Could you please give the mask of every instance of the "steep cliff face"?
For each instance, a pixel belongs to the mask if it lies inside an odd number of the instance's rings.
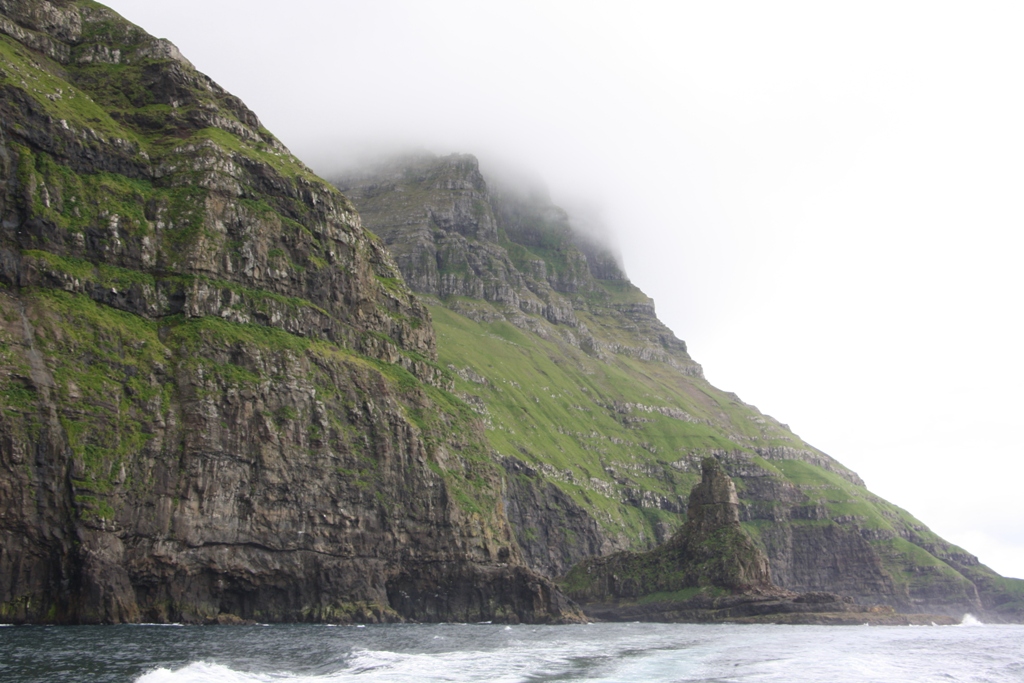
[[[773,581],[792,591],[830,591],[852,596],[864,604],[888,604],[907,611],[961,613],[986,608],[992,617],[1021,618],[1021,581],[1001,578],[966,552],[943,541],[910,514],[869,493],[858,476],[737,396],[711,387],[681,341],[656,318],[653,302],[628,281],[609,252],[574,232],[570,218],[541,192],[520,192],[484,178],[472,157],[424,155],[385,162],[334,180],[358,208],[366,225],[383,237],[410,285],[424,296],[437,330],[439,363],[455,372],[455,390],[485,421],[487,438],[507,468],[505,505],[527,559],[537,571],[556,578],[586,557],[628,549],[644,551],[668,540],[686,519],[686,501],[703,458],[714,456],[737,483],[740,523],[769,560]]]
[[[574,618],[575,610],[550,582],[527,569],[501,506],[502,468],[491,458],[479,417],[450,393],[453,375],[436,363],[436,344],[428,312],[409,291],[384,246],[363,229],[351,203],[292,156],[242,103],[192,67],[178,51],[92,1],[0,0],[0,605],[0,621],[64,622],[290,620],[468,620],[555,621]]]
[[[340,187],[356,194],[369,225],[380,234],[413,290],[441,297],[469,297],[508,306],[551,321],[577,326],[571,303],[562,294],[593,288],[586,259],[577,249],[565,250],[573,238],[564,212],[552,206],[526,204],[491,193],[472,156],[452,156],[439,163],[428,157],[409,157],[381,165],[370,174],[350,176],[340,181]],[[549,262],[524,248],[524,244],[559,256]]]

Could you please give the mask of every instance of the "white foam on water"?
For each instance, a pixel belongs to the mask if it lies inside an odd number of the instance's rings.
[[[283,680],[278,677],[271,678],[268,674],[252,674],[235,671],[225,666],[203,662],[194,662],[183,668],[176,670],[160,668],[145,674],[136,679],[136,683],[211,683],[215,681],[222,683],[261,683],[273,680]]]
[[[136,683],[509,683],[550,680],[614,683],[686,681],[746,681],[750,683],[861,683],[957,680],[983,680],[993,683],[1019,683],[1024,626],[957,629],[881,627],[865,629],[784,626],[598,625],[591,628],[514,626],[510,627],[401,627],[345,633],[338,629],[328,642],[311,637],[311,645],[325,656],[308,660],[291,658],[292,665],[272,658],[247,659],[244,647],[223,653],[232,660],[195,661],[185,667],[156,669],[136,679]],[[280,630],[292,649],[300,642],[301,628]],[[982,626],[973,615],[963,625]],[[219,639],[223,631],[210,632]]]
[[[394,683],[410,681],[446,681],[502,683],[517,683],[535,675],[564,673],[570,662],[569,652],[555,648],[535,648],[527,652],[512,646],[492,651],[458,651],[428,654],[365,650],[353,653],[346,666],[338,671],[319,675],[304,675],[290,672],[256,673],[238,671],[226,666],[204,662],[194,662],[180,669],[159,668],[136,679],[136,683],[345,683],[353,680],[362,683]]]
[[[971,627],[976,626],[984,626],[985,624],[969,613],[965,613],[960,624],[962,626],[967,626]]]
[[[567,660],[566,651],[549,648],[535,648],[526,650],[513,647],[487,651],[458,651],[430,654],[411,654],[382,651],[363,650],[355,653],[346,670],[330,680],[343,681],[357,674],[360,681],[385,681],[389,682],[408,681],[485,681],[497,683],[514,683],[539,673],[558,673],[564,671]]]

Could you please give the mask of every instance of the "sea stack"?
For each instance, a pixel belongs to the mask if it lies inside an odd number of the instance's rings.
[[[767,558],[741,527],[738,512],[739,504],[734,483],[715,458],[709,457],[701,461],[702,478],[690,493],[687,522],[667,543],[647,553],[624,552],[583,562],[572,570],[566,578],[567,590],[573,598],[583,603],[636,599],[657,593],[676,594],[677,598],[691,597],[701,592],[726,594],[773,588]]]
[[[589,618],[610,621],[713,622],[900,625],[905,624],[957,623],[955,619],[943,615],[921,614],[897,614],[891,606],[858,606],[851,597],[829,592],[796,593],[772,584],[768,559],[740,525],[739,501],[733,481],[716,459],[710,456],[701,462],[701,480],[690,493],[686,524],[665,544],[647,553],[623,553],[583,562],[570,571],[565,580],[566,591],[580,603]]]
[[[739,501],[733,481],[714,457],[706,457],[701,463],[702,479],[690,494],[686,524],[667,544],[676,547],[685,568],[688,585],[701,586],[719,586],[739,590],[751,587],[763,587],[772,585],[768,560],[741,527],[739,516]]]

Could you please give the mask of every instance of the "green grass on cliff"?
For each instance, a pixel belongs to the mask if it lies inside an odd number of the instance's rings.
[[[828,512],[830,517],[849,518],[863,528],[895,530],[892,522],[877,505],[878,498],[863,488],[853,484],[832,472],[825,470],[810,463],[795,460],[772,461],[771,466],[779,471],[807,497],[807,504],[823,506]]]
[[[248,288],[233,282],[212,279],[201,276],[166,276],[159,278],[148,272],[63,256],[40,250],[24,250],[22,255],[41,265],[52,272],[67,275],[84,284],[93,284],[108,288],[125,290],[134,285],[143,285],[153,288],[160,284],[176,287],[187,287],[197,283],[212,288],[230,291],[240,296],[237,306],[241,310],[270,314],[271,308],[297,313],[305,308],[325,316],[329,315],[325,310],[305,299],[282,295],[268,290]]]
[[[97,264],[81,259],[63,256],[40,250],[24,250],[21,255],[43,264],[53,272],[69,275],[83,283],[94,283],[102,286],[125,289],[135,284],[155,286],[158,279],[150,273],[101,263]]]
[[[920,594],[940,596],[946,600],[957,600],[967,604],[975,598],[975,586],[967,578],[923,548],[903,538],[895,537],[888,539],[873,541],[872,545],[878,553],[898,589],[907,592],[911,595]]]
[[[173,386],[149,381],[156,366],[166,360],[155,323],[96,303],[87,297],[44,289],[32,295],[29,300],[37,312],[35,342],[43,353],[52,360],[53,391],[60,404],[68,407],[60,415],[60,422],[75,458],[74,476],[80,495],[78,502],[85,515],[112,519],[116,511],[112,500],[104,496],[120,485],[133,485],[125,480],[130,462],[142,452],[153,436],[144,425],[155,414],[167,411]]]
[[[600,303],[605,304],[653,304],[652,300],[637,287],[627,280],[616,281],[604,280],[595,281],[603,293],[589,296],[597,296]]]
[[[20,186],[32,190],[25,199],[29,215],[72,233],[83,233],[90,229],[99,229],[109,233],[107,241],[140,239],[147,236],[157,244],[157,258],[163,268],[172,271],[186,263],[193,251],[223,250],[228,257],[238,261],[240,242],[232,242],[207,227],[206,202],[210,191],[196,184],[159,186],[148,180],[127,177],[113,173],[77,173],[67,166],[58,163],[48,154],[14,143],[13,147],[18,153],[16,172]],[[302,272],[308,268],[318,270],[326,265],[326,241],[289,216],[302,214],[290,206],[273,207],[264,200],[243,200],[237,202],[246,213],[239,215],[239,221],[262,222],[277,229],[280,245],[291,245],[294,255],[279,247],[270,250],[278,255],[276,266]],[[399,283],[390,283],[391,291],[400,291]],[[44,251],[48,246],[45,242],[39,245]]]
[[[433,470],[445,479],[454,502],[466,515],[475,515],[492,534],[497,529],[499,473],[475,427],[475,413],[454,395],[424,383],[399,366],[363,356],[326,341],[300,337],[272,327],[230,322],[216,317],[188,318],[178,315],[154,321],[100,304],[87,296],[49,289],[40,289],[21,293],[34,323],[33,344],[47,361],[45,370],[52,378],[51,397],[59,407],[59,422],[74,456],[73,477],[76,503],[85,519],[115,519],[124,489],[150,485],[144,481],[133,481],[133,467],[174,447],[159,441],[152,429],[154,416],[180,409],[183,400],[221,401],[226,392],[257,390],[287,378],[269,373],[273,367],[308,367],[308,380],[317,387],[318,400],[347,405],[352,412],[363,410],[357,402],[363,391],[357,387],[339,387],[331,368],[346,367],[368,387],[384,385],[374,400],[389,396],[420,433]],[[0,333],[0,364],[9,369],[0,380],[0,398],[7,425],[30,441],[42,433],[38,389],[11,378],[33,376],[15,337]],[[334,442],[305,416],[286,406],[269,416],[280,430],[299,423],[307,425],[309,443],[359,454],[365,436],[342,415],[329,415]],[[87,279],[111,270],[41,252],[32,255]],[[373,467],[361,465],[358,470],[338,470],[339,476],[350,476],[362,482],[369,495],[387,497],[377,486]],[[180,394],[177,378],[183,368],[190,377],[203,378],[188,397]],[[254,350],[247,357],[264,359],[264,366],[234,364],[232,349]],[[5,297],[3,311],[7,330],[19,324],[15,304]]]
[[[180,249],[193,242],[205,220],[203,206],[207,193],[206,189],[191,186],[155,187],[151,181],[105,172],[88,174],[77,173],[67,166],[57,163],[49,154],[33,151],[22,145],[14,144],[14,148],[18,153],[17,173],[20,186],[32,189],[30,211],[36,217],[68,231],[80,233],[91,227],[106,227],[116,221],[117,230],[122,236],[150,235],[151,224],[146,215],[146,206],[160,209],[159,219],[167,226],[166,244]]]
[[[57,120],[63,120],[73,126],[92,129],[104,137],[126,139],[138,143],[138,138],[112,119],[107,110],[97,104],[87,92],[74,86],[61,76],[63,68],[48,58],[28,48],[6,35],[0,35],[0,59],[4,60],[0,68],[0,87],[10,86],[21,89],[43,110]]]
[[[460,377],[456,381],[457,394],[480,397],[486,406],[487,434],[492,446],[502,455],[513,456],[541,469],[581,505],[595,512],[595,518],[614,536],[623,534],[652,543],[654,522],[681,523],[681,516],[659,509],[656,500],[646,508],[621,502],[635,494],[629,489],[643,489],[684,508],[686,493],[699,476],[689,465],[688,455],[713,449],[735,450],[743,447],[704,422],[689,422],[654,412],[633,409],[615,413],[614,404],[627,402],[668,409],[682,407],[694,415],[705,414],[719,403],[715,391],[700,380],[697,400],[689,387],[681,387],[673,374],[656,365],[621,356],[607,364],[553,339],[548,341],[505,322],[478,323],[443,307],[429,306],[438,336],[439,363],[488,378],[483,385]]]
[[[236,152],[273,168],[284,177],[291,178],[299,177],[304,178],[317,185],[324,186],[325,192],[331,188],[296,158],[288,153],[277,151],[263,143],[243,139],[222,129],[209,127],[196,132],[193,139],[209,139],[228,151]]]
[[[429,306],[438,338],[439,364],[456,369],[456,392],[475,406],[485,422],[490,445],[500,454],[520,459],[539,470],[589,512],[608,534],[628,542],[635,550],[651,546],[655,537],[654,524],[681,525],[683,516],[659,508],[663,499],[684,508],[687,494],[698,476],[695,464],[707,452],[746,453],[751,466],[792,483],[803,497],[807,518],[793,519],[790,524],[814,525],[851,524],[879,535],[874,545],[897,586],[916,595],[940,584],[960,595],[967,580],[922,545],[947,553],[963,552],[946,543],[907,512],[884,501],[840,475],[804,460],[767,460],[755,454],[754,447],[785,447],[813,451],[778,423],[697,377],[682,378],[678,369],[659,361],[644,361],[621,353],[599,360],[565,342],[562,329],[537,320],[538,335],[501,320],[480,323],[435,302]],[[590,295],[592,305],[578,315],[601,342],[637,345],[637,338],[613,312],[615,304],[648,303],[631,285],[601,283],[605,295]],[[490,303],[453,299],[445,303],[485,320],[494,318]],[[757,544],[761,532],[777,523],[756,519],[743,525]],[[689,416],[686,420],[657,412],[661,409],[679,409]],[[735,481],[742,498],[746,483],[742,476]],[[914,543],[902,537],[914,533]]]
[[[130,63],[92,63],[61,65],[5,35],[0,35],[0,87],[18,88],[49,116],[76,131],[88,131],[109,143],[147,153],[153,159],[178,155],[176,150],[208,139],[228,153],[240,154],[258,163],[267,165],[287,179],[302,178],[328,193],[335,191],[314,174],[299,160],[284,150],[255,137],[261,135],[273,139],[264,128],[254,132],[254,138],[241,137],[224,129],[211,127],[192,129],[187,117],[189,109],[196,106],[211,108],[223,119],[241,125],[233,113],[204,88],[192,87],[189,100],[181,109],[154,100],[144,69],[162,60],[135,59]],[[97,43],[127,53],[132,51],[142,32],[119,19],[99,22],[85,22],[81,44],[74,49],[77,54]]]

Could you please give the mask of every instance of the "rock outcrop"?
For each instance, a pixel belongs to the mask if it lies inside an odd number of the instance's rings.
[[[621,552],[608,556],[586,560],[575,566],[564,579],[570,596],[582,604],[639,599],[657,593],[676,593],[690,589],[718,588],[733,593],[771,592],[773,588],[767,558],[741,527],[738,514],[739,502],[733,482],[713,457],[702,461],[702,477],[690,494],[686,524],[667,542],[645,553]]]
[[[501,505],[502,468],[491,457],[479,417],[450,393],[453,376],[436,363],[436,344],[427,309],[410,293],[386,248],[365,230],[348,200],[294,158],[243,103],[199,72],[168,42],[153,38],[102,6],[83,0],[0,0],[0,622],[55,623],[291,621],[491,620],[553,622],[576,619],[577,612],[552,583],[527,568]]]
[[[781,590],[744,592],[732,594],[718,594],[705,590],[681,599],[660,599],[659,595],[646,602],[603,604],[588,604],[585,611],[590,618],[607,621],[685,623],[754,623],[816,625],[952,625],[960,623],[959,618],[940,614],[900,613],[890,606],[866,606],[855,603],[852,598],[830,593],[812,593],[798,594]]]
[[[737,484],[739,523],[768,561],[773,582],[790,591],[842,593],[864,606],[887,605],[906,612],[987,613],[989,619],[1024,618],[1018,581],[998,576],[965,551],[944,541],[909,513],[871,494],[857,475],[771,417],[707,382],[683,343],[657,319],[653,302],[627,280],[614,256],[540,190],[485,178],[473,157],[419,155],[377,163],[334,180],[359,209],[365,224],[382,237],[408,281],[429,307],[437,334],[439,364],[454,371],[455,391],[484,420],[488,441],[506,466],[505,507],[526,561],[539,573],[558,578],[584,558],[626,550],[645,551],[669,540],[687,521],[686,502],[704,458],[714,457]]]
[[[891,606],[858,606],[852,598],[828,592],[794,593],[773,585],[767,558],[741,527],[735,484],[713,457],[702,460],[702,478],[690,493],[687,522],[668,542],[646,553],[624,552],[579,563],[564,579],[569,594],[581,604],[588,617],[604,620],[625,621],[702,622],[758,622],[820,624],[905,624],[956,623],[951,618],[938,615],[898,615]]]

